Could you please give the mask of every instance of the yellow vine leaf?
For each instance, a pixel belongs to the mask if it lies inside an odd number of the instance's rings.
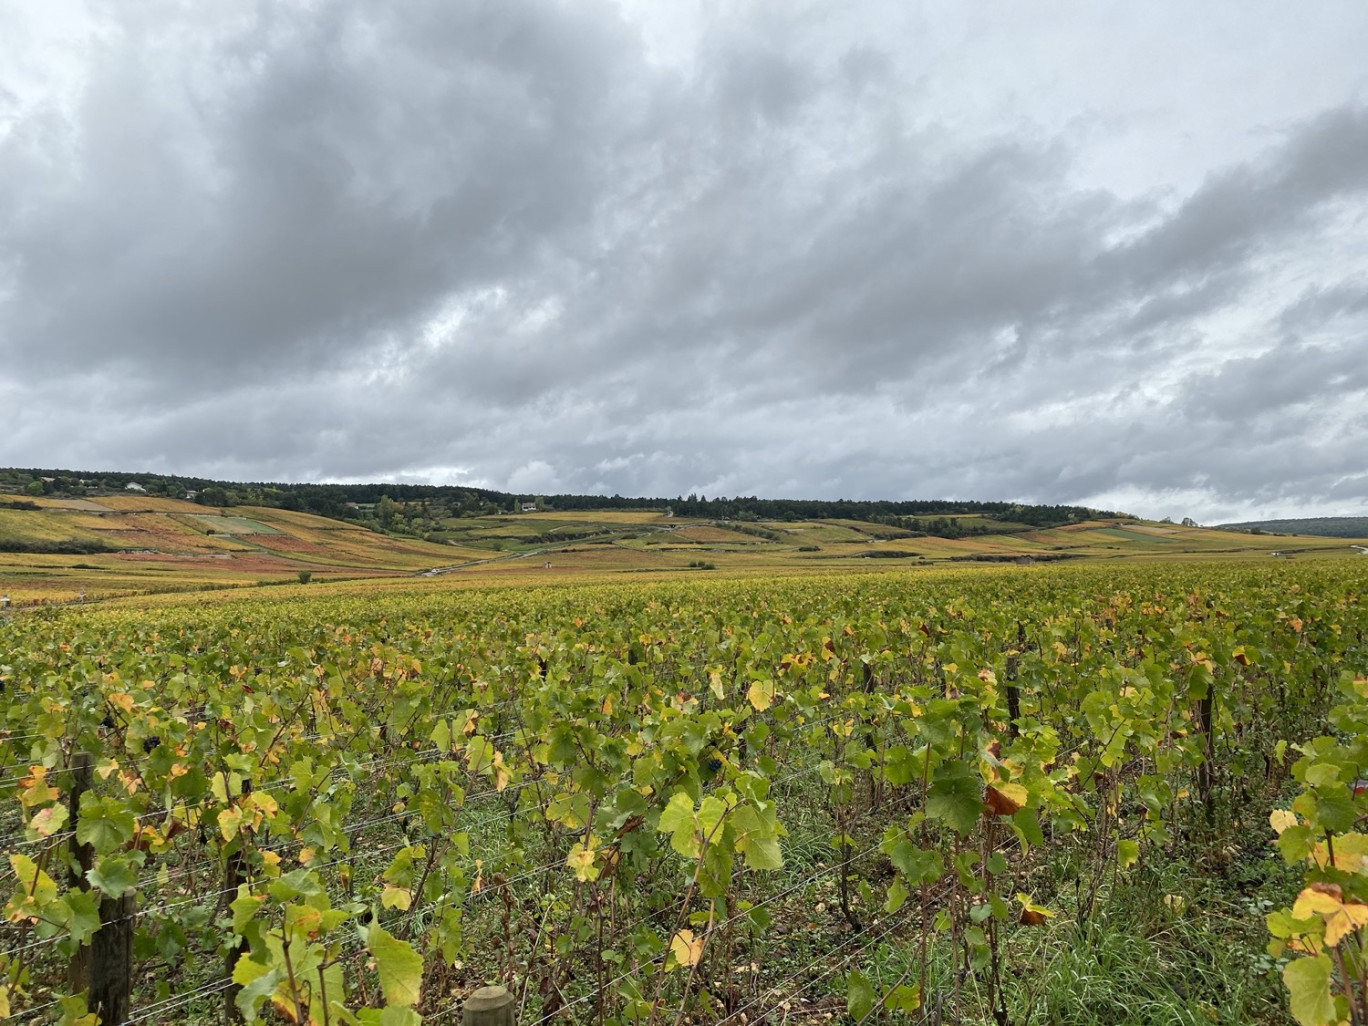
[[[395,908],[401,911],[408,911],[412,903],[412,893],[408,889],[391,886],[386,886],[382,892],[381,901],[382,906],[388,908]]]
[[[46,808],[36,813],[30,821],[29,826],[41,837],[48,837],[61,828],[68,818],[68,811],[65,806],[55,805]]]
[[[1297,816],[1289,810],[1275,809],[1269,815],[1269,821],[1273,830],[1280,835],[1286,829],[1297,825]]]
[[[1306,919],[1314,915],[1318,916],[1325,922],[1325,942],[1333,948],[1345,936],[1368,924],[1368,905],[1355,902],[1345,903],[1333,895],[1324,891],[1307,888],[1300,893],[1293,907],[1292,914],[1295,919]]]
[[[239,833],[244,817],[241,809],[235,806],[219,812],[218,823],[220,832],[225,842],[230,841]]]
[[[705,937],[696,937],[691,930],[683,929],[674,935],[671,941],[670,949],[675,965],[689,967],[695,966],[701,960]]]
[[[597,879],[602,869],[595,864],[596,849],[581,842],[572,846],[566,860],[568,866],[574,873],[577,880],[581,882],[591,882]]]
[[[1331,857],[1331,847],[1322,840],[1313,845],[1311,856],[1317,867],[1323,869],[1333,864],[1334,868],[1350,873],[1358,873],[1368,857],[1368,836],[1360,833],[1335,835],[1333,845],[1333,861]]]
[[[725,687],[720,670],[713,670],[708,671],[709,685],[710,689],[716,698],[720,701],[724,700],[726,696],[725,691]]]
[[[274,818],[278,813],[279,809],[277,801],[268,793],[257,791],[248,796],[247,803],[268,818]]]
[[[758,711],[762,712],[768,709],[772,703],[774,696],[774,687],[773,682],[755,681],[751,685],[747,693],[747,697],[751,705]]]

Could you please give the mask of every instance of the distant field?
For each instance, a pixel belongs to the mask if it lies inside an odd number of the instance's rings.
[[[258,521],[242,517],[195,514],[186,518],[211,533],[233,535],[276,534],[281,532]]]
[[[312,586],[345,578],[436,576],[448,581],[537,581],[622,575],[722,575],[925,568],[975,562],[1086,560],[1139,561],[1214,558],[1247,561],[1321,554],[1361,558],[1345,540],[1326,537],[1271,537],[1114,518],[1045,529],[949,538],[915,535],[898,527],[850,520],[736,521],[671,517],[652,511],[549,511],[446,520],[431,541],[277,508],[238,506],[223,511],[177,500],[120,494],[85,500],[37,499],[38,509],[0,509],[0,590],[18,604],[74,601],[84,589],[87,600],[296,582],[302,572],[312,576]],[[996,523],[978,516],[956,517],[961,528]]]
[[[95,502],[116,511],[135,512],[147,511],[167,513],[178,512],[193,514],[203,512],[204,508],[192,502],[176,499],[143,495],[131,493],[99,497]]]
[[[1224,529],[1235,531],[1246,531],[1258,529],[1266,533],[1289,534],[1361,539],[1368,538],[1368,517],[1322,517],[1260,521],[1220,525]]]

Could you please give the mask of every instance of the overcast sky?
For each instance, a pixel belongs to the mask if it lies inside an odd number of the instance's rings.
[[[1368,515],[1368,3],[1253,0],[1009,3],[446,0],[192,3],[187,0],[0,0],[0,465],[166,472],[252,480],[400,480],[550,492],[829,498],[977,498],[1079,503],[1211,522],[1265,515]]]

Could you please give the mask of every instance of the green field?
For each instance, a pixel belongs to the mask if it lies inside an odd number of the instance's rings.
[[[185,518],[207,534],[242,535],[279,534],[279,531],[258,521],[244,517],[213,515],[192,515]]]
[[[1347,1019],[1367,969],[1367,796],[1354,784],[1368,762],[1368,560],[1125,560],[1057,566],[937,566],[859,574],[842,561],[792,577],[757,571],[736,554],[734,571],[580,582],[536,573],[512,580],[486,572],[109,601],[94,608],[11,611],[0,622],[0,839],[9,873],[0,882],[0,1010],[18,1022],[79,1021],[82,980],[110,980],[103,954],[73,978],[69,960],[91,938],[131,929],[135,1021],[216,1024],[230,1011],[267,1022],[418,1024],[459,1021],[461,999],[483,983],[508,984],[522,1008],[520,1023],[917,1022],[1110,1024],[1289,1023],[1288,999]],[[782,527],[851,546],[845,524]],[[308,530],[298,513],[272,522]]]

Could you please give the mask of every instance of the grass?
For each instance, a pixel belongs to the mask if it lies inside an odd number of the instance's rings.
[[[1063,921],[1045,928],[1017,927],[1011,941],[1012,976],[1022,981],[1007,998],[1013,1023],[1029,1021],[1067,1026],[1139,1026],[1157,1023],[1198,1024],[1290,1023],[1274,960],[1264,953],[1263,909],[1221,877],[1194,876],[1187,867],[1171,863],[1118,881],[1104,897],[1102,908],[1090,922]]]

